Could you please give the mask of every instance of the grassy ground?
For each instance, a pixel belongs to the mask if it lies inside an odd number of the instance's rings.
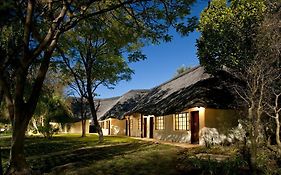
[[[179,150],[182,150],[176,147],[141,141],[126,137],[114,137],[106,136],[103,143],[98,143],[98,137],[95,135],[90,135],[85,138],[81,138],[80,135],[58,135],[51,139],[47,139],[40,137],[30,137],[26,138],[25,147],[25,154],[27,155],[27,159],[33,169],[41,171],[42,173],[51,174],[131,174],[177,174],[175,167],[174,161]],[[8,160],[9,153],[10,137],[2,137],[0,140],[0,144],[2,148],[2,154],[4,165],[5,166]]]
[[[28,161],[33,169],[45,174],[67,174],[74,175],[78,174],[85,175],[89,174],[106,175],[129,175],[133,174],[138,175],[144,175],[148,174],[153,175],[202,174],[249,174],[245,161],[239,156],[237,147],[213,147],[209,149],[201,147],[186,149],[169,145],[158,144],[153,142],[147,142],[125,137],[106,136],[103,143],[98,143],[98,137],[95,135],[89,135],[85,138],[81,138],[80,135],[71,135],[58,135],[51,139],[47,139],[40,137],[27,137],[25,145],[25,151]],[[10,138],[6,136],[0,138],[0,144],[2,148],[2,153],[5,166],[8,161]]]

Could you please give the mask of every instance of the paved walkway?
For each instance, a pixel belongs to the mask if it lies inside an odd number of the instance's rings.
[[[157,143],[169,145],[176,146],[184,148],[190,148],[199,147],[202,145],[194,144],[183,143],[173,142],[159,140],[148,138],[132,137],[133,138],[139,140],[147,141]]]

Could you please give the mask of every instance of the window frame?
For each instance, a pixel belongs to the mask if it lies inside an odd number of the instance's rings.
[[[190,121],[189,112],[181,112],[183,113],[178,113],[174,115],[174,130],[179,131],[189,131],[190,129],[190,123],[189,123]]]
[[[156,116],[155,119],[155,130],[164,130],[165,129],[165,125],[164,116]]]

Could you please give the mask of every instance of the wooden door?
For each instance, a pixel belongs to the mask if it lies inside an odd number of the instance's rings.
[[[191,112],[191,143],[194,144],[199,144],[199,111],[193,111],[195,112]]]
[[[153,136],[154,124],[153,117],[150,117],[150,127],[149,138],[153,138]]]
[[[143,135],[145,139],[147,136],[147,118],[144,118],[144,125],[143,132],[144,130]]]

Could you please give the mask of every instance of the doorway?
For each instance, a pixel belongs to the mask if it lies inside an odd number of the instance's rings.
[[[144,124],[143,128],[144,126],[143,131],[143,137],[146,138],[147,136],[147,118],[144,118]]]
[[[150,128],[149,132],[150,130],[149,134],[149,138],[153,138],[153,136],[154,124],[153,117],[150,117]]]
[[[193,111],[195,112],[191,112],[191,143],[194,144],[199,144],[199,111]]]

